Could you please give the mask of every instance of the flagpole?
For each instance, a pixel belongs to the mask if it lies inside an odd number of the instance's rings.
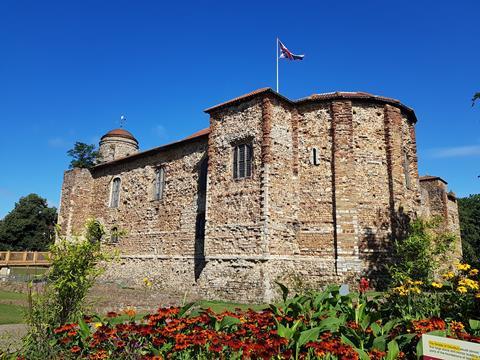
[[[277,36],[276,41],[276,88],[277,94],[279,91],[279,71],[278,54],[278,43],[279,41]]]

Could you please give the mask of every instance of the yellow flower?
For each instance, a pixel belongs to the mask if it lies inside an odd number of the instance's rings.
[[[152,281],[150,281],[146,276],[143,280],[145,286],[148,287],[152,287],[153,285]]]
[[[459,285],[465,286],[473,290],[478,290],[479,288],[479,284],[478,282],[471,279],[465,278],[467,279],[463,279],[458,282]]]
[[[97,328],[101,327],[103,324],[100,322],[96,322],[95,324],[94,322],[94,327]]]
[[[443,278],[449,280],[447,279],[452,279],[455,275],[454,273],[450,271],[451,272],[448,272],[444,274],[443,273]]]
[[[479,270],[477,269],[471,269],[469,273],[470,276],[476,276],[479,272]]]
[[[395,289],[392,290],[397,293],[401,296],[405,296],[409,294],[409,291],[404,285],[393,288]]]
[[[460,332],[464,330],[464,326],[463,323],[455,321],[451,321],[449,325],[450,325],[450,330],[454,331],[455,332]]]
[[[480,299],[480,293],[478,293],[474,296],[478,299]]]
[[[459,286],[458,288],[457,286],[457,290],[459,293],[463,293],[462,294],[467,292],[468,291],[466,287],[464,286]]]
[[[413,293],[420,294],[421,292],[420,288],[419,288],[416,286],[413,287],[409,290]]]
[[[432,287],[437,288],[439,289],[443,287],[443,284],[439,283],[434,281],[434,282],[431,283]]]
[[[464,264],[460,263],[456,265],[457,269],[460,270],[466,271],[470,269],[472,267],[468,264]]]

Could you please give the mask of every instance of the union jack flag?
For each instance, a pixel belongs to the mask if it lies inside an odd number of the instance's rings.
[[[283,43],[279,40],[278,40],[280,48],[280,52],[281,52],[279,57],[281,58],[285,58],[289,60],[303,60],[303,59],[305,55],[298,55],[294,54],[287,49]]]

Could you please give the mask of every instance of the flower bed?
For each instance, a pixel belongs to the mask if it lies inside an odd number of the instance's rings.
[[[243,310],[228,311],[218,314],[208,309],[200,312],[197,316],[191,315],[192,304],[184,307],[159,308],[156,313],[147,315],[141,321],[135,320],[135,310],[129,309],[123,312],[127,318],[116,313],[108,313],[106,317],[86,317],[78,323],[66,324],[54,330],[55,340],[52,344],[64,358],[77,357],[92,359],[308,359],[414,359],[422,352],[418,344],[422,334],[429,333],[480,343],[480,321],[476,319],[464,319],[479,310],[478,285],[478,272],[460,263],[457,273],[447,273],[443,282],[439,280],[428,284],[418,281],[409,280],[387,293],[368,292],[368,282],[362,278],[358,291],[345,295],[340,294],[338,286],[330,286],[321,292],[313,292],[288,298],[288,290],[283,286],[284,301],[263,311]],[[424,298],[431,296],[435,299],[431,308],[426,305]],[[458,311],[451,301],[462,304],[464,312]],[[462,286],[468,288],[466,292],[458,290]],[[396,313],[400,308],[404,315]]]

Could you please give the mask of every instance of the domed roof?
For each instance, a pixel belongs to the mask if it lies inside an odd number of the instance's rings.
[[[122,128],[118,128],[110,131],[101,137],[101,140],[108,137],[122,137],[124,138],[133,140],[138,143],[138,142],[134,136],[128,131]]]

